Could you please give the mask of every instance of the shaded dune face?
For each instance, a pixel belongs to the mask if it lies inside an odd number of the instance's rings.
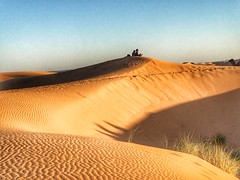
[[[226,136],[227,142],[230,146],[234,146],[237,150],[240,146],[238,129],[240,128],[239,110],[240,104],[240,89],[239,89],[225,93],[205,98],[198,100],[185,103],[159,111],[151,112],[147,115],[133,127],[131,128],[132,130],[137,129],[133,141],[135,143],[142,144],[150,146],[161,147],[165,148],[172,145],[176,141],[176,137],[179,137],[181,135],[190,133],[198,139],[199,135],[203,138],[208,138],[214,136],[218,133],[220,133]],[[129,135],[129,131],[124,131],[124,130],[116,136],[116,139],[126,141]],[[113,134],[114,132],[108,131],[109,134]],[[109,126],[114,126],[110,124]],[[107,129],[104,130],[107,132]]]
[[[142,179],[161,179],[184,180],[188,179],[205,180],[213,179],[224,180],[237,179],[198,158],[193,156],[177,152],[158,149],[132,144],[94,138],[65,135],[42,134],[37,133],[0,131],[1,138],[5,140],[0,142],[2,150],[0,162],[1,164],[0,178],[13,179],[23,178],[36,179],[47,179],[51,178],[58,179]]]
[[[100,176],[104,178],[115,179],[215,179],[235,179],[222,171],[195,157],[177,152],[167,151],[150,147],[120,142],[112,140],[128,141],[130,135],[134,130],[133,142],[154,147],[166,147],[166,136],[171,144],[178,137],[179,133],[194,131],[196,136],[208,137],[220,133],[225,135],[228,143],[236,148],[240,148],[238,131],[240,124],[239,108],[240,104],[240,67],[225,67],[170,63],[149,58],[137,57],[131,57],[106,62],[92,66],[39,77],[21,78],[6,81],[1,83],[0,100],[0,107],[1,153],[4,157],[0,160],[3,167],[0,176],[10,178],[27,177],[47,179],[53,177],[60,179],[89,179]]]
[[[52,72],[44,72],[34,71],[31,71],[27,72],[10,72],[0,73],[0,90],[2,85],[3,86],[1,82],[7,81],[10,80],[18,79],[18,81],[20,81],[19,78],[27,78],[35,76],[36,78],[36,76],[40,76],[54,74],[56,73]]]

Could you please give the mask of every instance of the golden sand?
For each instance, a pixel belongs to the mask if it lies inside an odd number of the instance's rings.
[[[170,63],[149,58],[130,57],[110,61],[96,65],[55,74],[26,78],[18,78],[0,83],[0,103],[0,113],[1,144],[3,157],[0,161],[4,168],[0,175],[7,178],[28,177],[45,179],[49,177],[63,179],[90,179],[94,177],[128,179],[228,179],[235,178],[204,161],[196,157],[182,153],[122,142],[115,140],[127,141],[132,130],[138,128],[134,135],[133,142],[156,147],[165,147],[167,138],[170,145],[180,133],[194,131],[196,135],[207,137],[220,133],[225,135],[229,144],[240,149],[239,134],[236,128],[240,126],[239,108],[240,104],[240,68]]]

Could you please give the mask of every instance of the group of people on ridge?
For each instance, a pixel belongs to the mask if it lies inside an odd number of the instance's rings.
[[[144,54],[140,54],[138,49],[134,50],[133,49],[132,56],[142,56]]]
[[[135,50],[133,50],[132,54],[132,56],[137,56],[142,56],[144,54],[139,53],[139,50],[137,49]],[[128,53],[127,57],[130,57],[131,55],[129,54]]]

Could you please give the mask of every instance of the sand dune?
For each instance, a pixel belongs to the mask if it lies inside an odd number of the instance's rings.
[[[75,150],[82,152],[85,146],[89,148],[89,155],[81,157],[80,162],[87,160],[85,170],[71,154],[67,167],[59,167],[59,175],[65,171],[74,176],[83,175],[82,169],[91,176],[96,176],[100,173],[104,174],[105,170],[99,170],[106,168],[108,164],[105,158],[112,157],[109,159],[119,158],[120,168],[110,165],[107,176],[114,178],[114,174],[120,175],[126,174],[125,178],[151,177],[151,173],[160,176],[155,179],[170,177],[170,179],[202,179],[206,178],[219,179],[215,176],[228,176],[216,168],[212,170],[213,174],[205,173],[213,167],[207,163],[194,157],[175,152],[177,156],[172,155],[169,151],[131,144],[117,142],[111,140],[118,140],[127,141],[131,130],[140,127],[135,135],[134,142],[145,145],[160,147],[164,147],[165,137],[169,138],[170,143],[177,137],[179,132],[187,132],[194,130],[196,134],[205,137],[221,133],[225,134],[230,145],[240,148],[238,128],[240,127],[239,105],[240,99],[240,67],[225,67],[170,63],[149,58],[138,57],[134,58],[126,58],[109,61],[101,64],[50,75],[9,80],[1,83],[0,100],[0,128],[4,130],[1,137],[9,140],[12,145],[9,149],[12,153],[16,151],[23,135],[31,143],[27,143],[26,148],[43,148],[45,139],[49,140],[53,146],[48,146],[50,152],[59,152],[68,148],[69,153],[77,154]],[[131,171],[143,172],[143,176],[137,173],[130,175],[129,170],[124,169],[124,163],[122,158],[131,161],[129,167]],[[84,158],[95,154],[101,153],[99,164],[91,164],[92,159]],[[6,163],[10,161],[16,161],[19,152],[12,156],[6,151]],[[52,166],[51,171],[43,170],[40,174],[36,172],[33,176],[40,175],[44,177],[44,172],[57,173]],[[76,140],[76,147],[67,147],[64,142],[69,145],[72,138]],[[122,152],[111,150],[108,155],[104,154],[111,149],[118,149],[119,147],[127,150]],[[186,168],[179,166],[179,162],[186,161]],[[145,161],[149,155],[157,161]],[[12,130],[28,131],[24,133],[11,132]],[[196,161],[200,161],[201,167],[192,164]],[[20,165],[25,171],[29,165]],[[109,144],[109,148],[104,148],[101,144]],[[96,151],[93,147],[101,147],[102,150]],[[65,161],[68,155],[62,151]],[[169,167],[162,172],[158,171],[164,167]],[[58,160],[54,163],[60,165],[62,161]],[[69,136],[63,134],[79,135],[81,136]],[[48,162],[54,157],[49,155]],[[136,157],[133,153],[127,156],[131,151],[136,153]],[[34,159],[30,159],[29,164],[33,163]],[[193,171],[187,172],[189,166]],[[144,153],[138,156],[139,150]],[[46,133],[52,134],[40,134],[36,132]],[[40,165],[36,159],[35,164]],[[176,157],[181,157],[178,162]],[[95,171],[95,165],[99,167]],[[166,155],[167,159],[161,158]]]
[[[103,76],[106,74],[115,73],[117,76],[117,74],[120,70],[124,69],[124,71],[130,70],[130,71],[135,67],[133,66],[138,66],[142,64],[142,63],[146,63],[148,61],[145,59],[129,59],[125,58],[123,59],[119,59],[113,60],[103,63],[98,64],[73,70],[63,71],[56,73],[52,73],[52,75],[46,76],[37,76],[25,78],[17,79],[12,79],[12,78],[8,81],[3,83],[0,83],[0,90],[16,89],[23,88],[40,86],[57,84],[69,82],[82,80],[91,78],[96,77]],[[0,76],[7,77],[5,76],[11,77],[12,74],[16,74],[16,73],[12,72],[14,73],[1,73]],[[27,72],[28,73],[23,73],[26,77],[32,74],[32,71],[31,73]],[[19,75],[19,73],[17,73],[17,75]],[[129,69],[127,68],[132,67]],[[35,73],[38,74],[40,73]]]
[[[3,148],[1,161],[1,171],[0,178],[13,179],[23,178],[36,179],[46,179],[50,178],[59,179],[95,179],[99,178],[104,179],[164,179],[185,180],[189,179],[202,180],[216,179],[220,180],[233,179],[237,179],[196,157],[181,153],[132,144],[100,139],[96,138],[61,135],[15,132],[1,131],[1,138],[6,139],[0,143]]]

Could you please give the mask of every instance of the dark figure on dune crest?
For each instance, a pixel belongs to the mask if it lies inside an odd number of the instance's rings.
[[[133,50],[132,55],[133,56],[135,56],[136,52],[136,50]]]
[[[133,50],[132,55],[133,56],[140,56],[140,57],[144,55],[138,52],[140,51],[137,49],[135,50]],[[128,53],[126,57],[131,57],[130,53],[129,55]]]
[[[133,56],[142,56],[144,54],[139,54],[139,50],[137,49],[135,50],[133,50],[132,55]]]

